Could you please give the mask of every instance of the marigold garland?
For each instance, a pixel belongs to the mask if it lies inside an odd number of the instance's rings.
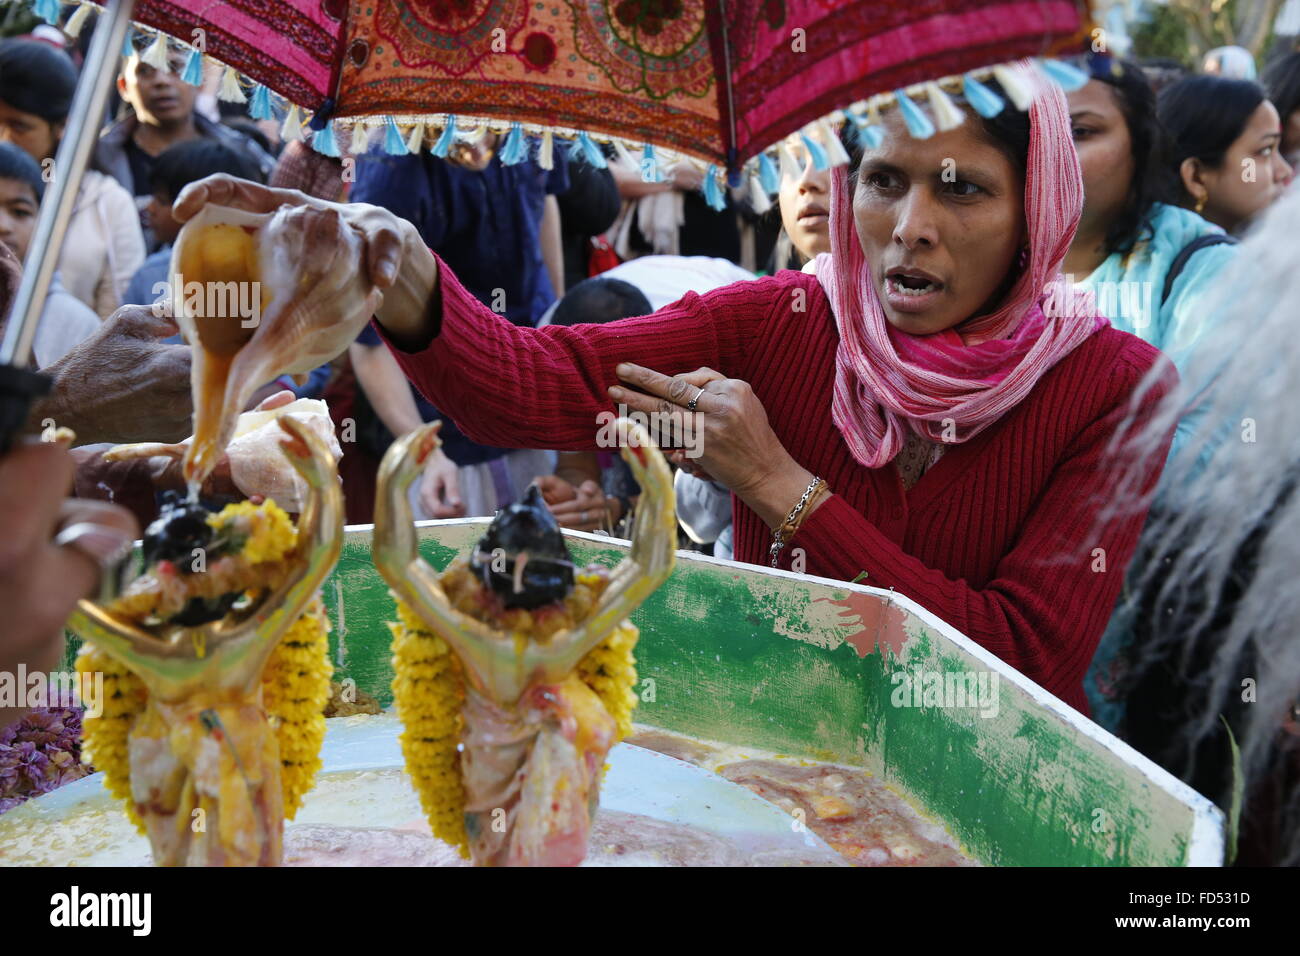
[[[395,601],[399,621],[388,624],[393,635],[394,698],[404,730],[400,737],[405,763],[435,837],[459,849],[462,858],[470,858],[464,822],[465,799],[458,747],[463,727],[464,690],[460,662],[446,642],[429,631],[422,621],[400,600]],[[631,714],[639,702],[634,689],[637,677],[633,651],[639,635],[636,626],[624,620],[607,640],[590,652],[578,665],[578,675],[597,695],[615,721],[619,741],[632,734]],[[592,570],[580,573],[565,610],[579,622],[591,613],[609,580],[604,572]],[[464,572],[456,563],[442,577],[446,585]],[[467,611],[474,603],[458,601]]]
[[[322,764],[320,752],[326,731],[325,706],[329,698],[333,667],[329,658],[328,637],[330,623],[323,604],[318,595],[309,607],[290,627],[273,652],[263,673],[263,706],[276,730],[281,764],[281,782],[285,817],[292,821],[311,787]]]
[[[74,664],[79,674],[103,673],[104,677],[103,712],[99,718],[86,713],[83,717],[81,761],[103,772],[105,787],[115,798],[124,801],[127,815],[140,833],[145,834],[144,822],[137,813],[131,796],[128,737],[135,720],[145,709],[148,693],[142,681],[121,662],[88,644],[83,644]]]
[[[435,837],[456,848],[463,858],[469,859],[468,839],[464,824],[465,799],[458,747],[463,720],[461,714],[464,692],[459,662],[445,641],[430,632],[402,601],[397,602],[398,622],[391,623],[394,676],[392,687],[403,730],[400,738],[405,764]]]
[[[227,530],[241,518],[247,518],[247,535],[239,547],[240,555],[252,565],[279,561],[296,546],[297,532],[288,514],[272,500],[266,500],[258,506],[246,500],[226,505],[219,513],[208,516],[207,523],[219,534]]]

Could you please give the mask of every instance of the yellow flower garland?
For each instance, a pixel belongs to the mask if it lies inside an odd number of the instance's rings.
[[[124,801],[127,814],[140,833],[145,833],[144,823],[137,813],[131,795],[128,744],[128,735],[136,719],[146,708],[148,693],[142,681],[121,662],[88,644],[83,644],[75,662],[76,670],[81,674],[103,673],[104,677],[103,712],[99,718],[84,715],[83,722],[81,760],[104,772],[106,789],[117,799]]]
[[[462,858],[470,857],[464,821],[465,798],[458,747],[463,727],[464,690],[459,660],[445,641],[433,634],[401,600],[395,601],[399,621],[388,624],[393,635],[394,698],[404,730],[400,737],[405,763],[435,837],[459,849]],[[636,626],[624,620],[607,640],[590,652],[578,665],[578,675],[596,693],[616,723],[618,741],[632,734],[631,716],[639,700],[634,690],[637,676],[633,651],[639,635]],[[609,580],[600,573],[584,572],[578,575],[579,588],[569,608],[580,619],[589,615]]]
[[[207,523],[219,533],[225,530],[239,518],[247,518],[248,535],[240,550],[241,556],[252,565],[279,561],[296,546],[296,529],[285,511],[272,500],[267,500],[258,506],[247,501],[228,504],[222,511],[207,518]]]
[[[329,699],[333,667],[329,658],[328,639],[330,621],[318,595],[309,607],[290,627],[273,652],[263,673],[263,706],[276,729],[281,766],[281,781],[285,818],[293,820],[323,763],[319,755],[326,731],[325,706]]]
[[[397,601],[398,622],[390,623],[395,677],[392,684],[398,714],[404,728],[400,738],[405,764],[435,837],[459,849],[461,857],[469,858],[468,839],[464,824],[465,795],[462,781],[458,746],[463,720],[461,715],[464,693],[459,662],[445,641],[430,632],[403,602]]]

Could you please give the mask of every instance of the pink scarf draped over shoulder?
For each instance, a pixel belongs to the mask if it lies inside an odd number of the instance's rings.
[[[901,332],[887,322],[857,234],[845,166],[833,170],[830,225],[832,253],[817,255],[813,270],[829,299],[840,334],[831,413],[855,460],[872,469],[892,461],[912,431],[933,442],[965,442],[990,427],[1031,392],[1040,377],[1109,321],[1096,313],[1093,295],[1061,284],[1060,266],[1072,242],[1082,209],[1083,187],[1064,94],[1026,62],[1016,68],[1027,73],[1035,92],[1029,111],[1031,128],[1024,196],[1029,261],[996,312],[970,319],[953,329],[921,337]]]

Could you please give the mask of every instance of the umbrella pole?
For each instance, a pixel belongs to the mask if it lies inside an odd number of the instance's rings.
[[[44,195],[21,280],[0,345],[0,453],[6,451],[24,426],[33,400],[49,392],[50,379],[27,369],[34,337],[88,160],[98,138],[99,125],[116,72],[116,64],[129,26],[134,0],[114,0],[100,17],[85,61],[65,129],[55,157],[53,180]]]

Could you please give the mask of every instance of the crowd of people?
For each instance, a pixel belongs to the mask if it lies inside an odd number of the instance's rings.
[[[699,167],[685,160],[649,181],[612,148],[594,165],[577,149],[505,163],[496,133],[460,139],[447,153],[323,155],[253,124],[223,121],[215,99],[183,80],[180,52],[161,70],[136,53],[121,64],[119,118],[106,123],[83,183],[36,337],[35,360],[54,385],[31,412],[32,431],[51,420],[76,432],[75,448],[23,446],[0,461],[0,513],[0,584],[12,608],[0,664],[53,665],[69,603],[88,589],[96,557],[117,553],[156,512],[159,493],[180,483],[174,461],[104,463],[106,444],[183,439],[190,431],[189,351],[171,320],[150,307],[165,286],[177,230],[204,202],[332,204],[371,241],[415,233],[396,269],[405,294],[387,296],[379,314],[306,381],[268,381],[249,407],[284,389],[328,401],[345,452],[339,464],[351,522],[371,521],[378,463],[393,436],[440,418],[442,444],[410,491],[419,518],[491,515],[535,482],[564,527],[626,535],[640,491],[618,456],[594,443],[601,414],[612,409],[696,416],[699,446],[672,450],[683,545],[720,557],[880,587],[907,596],[1227,806],[1236,776],[1248,780],[1241,859],[1300,863],[1300,614],[1286,582],[1300,513],[1291,497],[1300,462],[1286,386],[1297,365],[1283,302],[1300,259],[1286,219],[1300,204],[1291,180],[1300,152],[1300,51],[1268,64],[1262,83],[1207,74],[1152,78],[1139,65],[1096,53],[1077,58],[1088,83],[1068,94],[1041,82],[1029,108],[985,116],[960,99],[964,123],[921,140],[896,110],[884,110],[879,145],[842,133],[850,165],[829,168],[804,139],[781,144],[781,189],[769,211],[744,188],[731,190],[721,211],[701,200]],[[0,264],[10,298],[29,240],[78,76],[71,57],[53,44],[21,37],[0,42]],[[54,547],[50,530],[75,520],[89,529],[72,549]],[[1238,701],[1243,679],[1259,684],[1258,704]],[[1237,766],[1219,715],[1244,746]]]

